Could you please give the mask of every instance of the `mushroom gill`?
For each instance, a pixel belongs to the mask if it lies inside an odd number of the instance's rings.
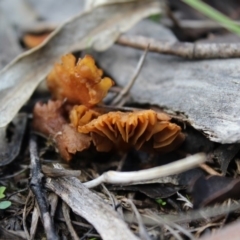
[[[174,149],[184,140],[184,136],[181,132],[181,127],[173,123],[169,122],[170,118],[169,116],[163,113],[158,113],[152,110],[142,110],[144,111],[128,112],[111,112],[98,116],[86,124],[80,124],[76,125],[76,121],[72,122],[80,133],[91,134],[95,146],[98,151],[108,151],[115,147],[119,149],[127,149],[134,146],[137,150],[142,148],[147,147],[151,144],[151,148],[155,149],[161,152],[167,152]]]

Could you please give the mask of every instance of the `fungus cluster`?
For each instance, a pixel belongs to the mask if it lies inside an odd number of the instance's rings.
[[[77,61],[73,55],[69,54],[62,57],[62,63],[55,64],[47,79],[47,84],[54,100],[50,101],[46,104],[37,103],[34,109],[34,115],[33,126],[35,130],[53,139],[56,143],[57,148],[62,157],[66,160],[70,160],[73,154],[79,151],[89,148],[92,141],[97,151],[107,152],[113,149],[123,150],[127,150],[131,148],[152,150],[160,152],[168,152],[173,150],[181,144],[184,139],[184,135],[181,131],[181,127],[175,124],[170,122],[170,118],[167,114],[153,111],[154,110],[142,110],[130,112],[119,112],[121,111],[105,112],[100,111],[93,108],[104,98],[114,82],[110,78],[102,77],[103,71],[96,66],[93,58],[88,55]]]

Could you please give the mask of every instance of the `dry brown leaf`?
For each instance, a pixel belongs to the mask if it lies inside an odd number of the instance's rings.
[[[152,110],[142,110],[144,111],[128,112],[110,112],[97,117],[90,122],[84,125],[79,124],[74,118],[71,118],[73,125],[77,128],[80,133],[91,134],[95,146],[98,151],[109,151],[114,147],[125,150],[131,147],[135,147],[137,149],[149,147],[157,150],[161,152],[167,152],[174,149],[184,140],[184,136],[181,132],[181,127],[173,123],[169,123],[170,117],[163,113],[158,113]],[[70,114],[77,116],[82,114],[76,113],[76,108],[74,108]]]
[[[52,94],[53,98],[63,100],[66,98],[69,103],[76,104],[83,104],[87,106],[95,105],[101,101],[105,97],[107,93],[110,88],[114,83],[111,79],[106,77],[102,78],[103,72],[102,70],[97,68],[94,60],[91,56],[87,55],[82,59],[79,59],[76,64],[76,59],[71,53],[62,57],[62,62],[60,65],[58,62],[48,76],[47,81],[48,87]]]
[[[33,115],[33,126],[34,130],[43,134],[48,137],[51,137],[56,143],[59,152],[63,159],[68,161],[72,158],[72,154],[74,154],[78,151],[82,151],[90,147],[91,141],[91,137],[84,134],[78,133],[74,128],[70,126],[64,118],[64,111],[62,107],[62,101],[50,101],[46,104],[37,103],[34,108]]]

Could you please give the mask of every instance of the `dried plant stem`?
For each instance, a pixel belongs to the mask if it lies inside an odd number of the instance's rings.
[[[48,205],[46,201],[47,198],[43,189],[42,183],[42,179],[43,175],[41,172],[40,160],[38,155],[37,148],[36,136],[32,134],[31,134],[29,147],[30,151],[31,165],[31,176],[30,187],[32,191],[36,198],[39,207],[41,219],[45,230],[46,235],[48,240],[55,240],[59,239],[59,238],[55,231],[52,219],[50,216],[48,209]]]
[[[119,107],[123,106],[125,102],[123,101],[122,101],[124,96],[126,96],[129,92],[136,80],[139,75],[140,72],[143,66],[143,64],[146,58],[147,52],[148,54],[149,45],[146,45],[144,49],[145,49],[145,51],[143,55],[141,57],[133,74],[133,75],[130,80],[126,87],[122,89],[122,90],[113,101],[112,104],[118,107]]]
[[[98,186],[98,185],[103,183],[118,184],[122,185],[125,184],[129,184],[138,183],[142,181],[147,181],[159,178],[160,177],[168,176],[173,174],[177,174],[190,169],[196,167],[200,164],[205,162],[206,160],[206,155],[203,153],[200,153],[187,157],[186,158],[166,165],[145,170],[136,171],[132,172],[123,172],[109,171],[103,174],[97,178],[88,182],[85,182],[84,185],[89,188],[92,188]]]
[[[145,226],[144,226],[141,216],[138,211],[136,207],[131,199],[124,199],[124,201],[128,203],[128,205],[129,203],[132,209],[135,214],[136,218],[138,222],[139,232],[139,234],[142,240],[151,240],[150,236],[149,236]]]
[[[240,57],[240,43],[186,43],[188,42],[182,43],[177,41],[175,42],[160,41],[142,36],[129,36],[123,35],[118,38],[117,43],[121,45],[128,46],[139,49],[145,49],[149,44],[149,51],[156,52],[163,54],[168,54],[177,56],[189,59],[205,59],[232,58],[236,58]]]
[[[79,238],[76,232],[73,227],[71,222],[70,215],[69,211],[70,211],[69,207],[64,201],[62,204],[62,210],[65,221],[69,231],[73,240],[78,240]]]
[[[219,173],[215,170],[206,164],[204,163],[202,164],[200,164],[200,168],[202,169],[209,174],[218,176],[222,176],[223,175]]]
[[[30,240],[30,236],[28,231],[26,222],[27,214],[27,205],[29,201],[32,196],[32,192],[31,191],[27,194],[29,195],[27,196],[23,212],[23,227],[26,237],[27,240]]]
[[[185,229],[181,226],[173,222],[167,220],[163,218],[159,215],[158,215],[155,213],[151,211],[147,210],[148,214],[148,218],[149,217],[153,219],[158,223],[161,225],[162,224],[169,230],[167,227],[167,226],[170,227],[174,229],[176,229],[186,235],[190,240],[194,240],[195,239],[193,235],[187,230]],[[173,234],[173,231],[170,232]]]

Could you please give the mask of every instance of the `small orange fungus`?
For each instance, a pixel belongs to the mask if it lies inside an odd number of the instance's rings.
[[[62,63],[57,63],[52,70],[48,76],[47,80],[47,84],[51,92],[54,99],[58,99],[62,100],[66,98],[69,103],[74,104],[82,104],[89,107],[94,105],[100,102],[106,95],[108,91],[114,83],[110,78],[106,77],[102,78],[103,71],[96,66],[94,60],[91,56],[87,55],[82,59],[79,59],[76,64],[76,58],[72,54],[68,54],[62,57]]]
[[[108,151],[114,148],[123,149],[127,149],[130,147],[134,147],[138,149],[149,147],[157,150],[161,152],[166,152],[174,150],[184,139],[184,136],[181,132],[181,127],[173,123],[169,122],[170,118],[169,116],[163,113],[158,113],[152,110],[142,110],[144,111],[128,112],[111,112],[99,116],[92,120],[88,124],[82,124],[81,120],[79,125],[74,118],[71,118],[72,124],[77,128],[80,133],[91,134],[95,146],[98,151]],[[73,109],[72,116],[75,114],[76,109]],[[84,114],[89,116],[91,113],[87,114],[84,109]]]

